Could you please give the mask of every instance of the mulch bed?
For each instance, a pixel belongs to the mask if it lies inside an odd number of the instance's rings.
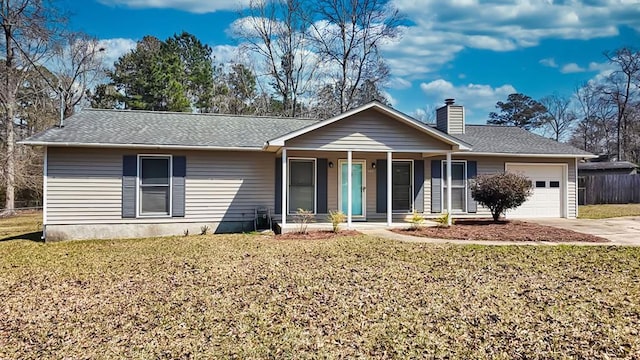
[[[493,220],[488,219],[486,220],[456,220],[455,225],[448,227],[423,227],[418,230],[406,229],[395,229],[391,231],[403,234],[423,237],[464,240],[516,241],[528,241],[535,242],[539,241],[556,242],[609,242],[606,239],[591,235],[554,227],[539,225],[534,223],[519,221],[502,221],[494,224]]]
[[[359,231],[351,230],[342,230],[337,233],[330,231],[309,231],[306,233],[290,232],[276,235],[275,238],[278,240],[321,240],[360,235]]]

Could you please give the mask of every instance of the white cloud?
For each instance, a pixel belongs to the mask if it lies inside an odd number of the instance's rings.
[[[103,64],[108,67],[112,67],[115,61],[123,55],[129,52],[136,47],[136,41],[132,39],[122,38],[113,38],[111,39],[102,39],[98,41],[98,45],[100,48],[104,48],[103,57]]]
[[[212,55],[213,56],[216,64],[239,63],[248,64],[250,62],[237,46],[229,45],[218,45],[212,47]]]
[[[249,4],[249,0],[98,0],[101,4],[112,6],[125,6],[133,8],[151,8],[174,9],[195,13],[208,13],[225,10],[230,11],[238,10],[245,7]]]
[[[463,50],[469,48],[497,51],[511,51],[517,49],[536,46],[544,39],[589,39],[607,37],[618,35],[620,26],[627,26],[640,31],[640,5],[638,0],[621,1],[617,0],[576,0],[566,1],[490,0],[486,1],[470,0],[441,1],[435,0],[392,0],[393,3],[413,24],[403,28],[404,37],[394,44],[384,44],[382,48],[392,71],[392,75],[410,79],[420,78],[427,74],[436,72],[445,64],[451,61]],[[560,67],[552,57],[540,61],[543,66]]]
[[[469,120],[477,122],[484,122],[489,112],[493,110],[497,101],[506,99],[509,94],[517,92],[513,85],[507,84],[497,87],[493,87],[489,85],[477,84],[455,85],[450,82],[443,79],[439,79],[426,83],[421,83],[420,88],[428,97],[434,105],[438,106],[443,105],[443,100],[447,98],[454,98],[458,104],[465,106],[467,117]]]
[[[586,67],[581,66],[576,63],[569,63],[563,66],[560,71],[565,74],[585,72],[605,72],[609,73],[613,67],[611,64],[607,63],[590,62]]]
[[[391,94],[386,91],[382,91],[381,93],[386,99],[391,106],[392,107],[393,107],[397,106],[398,102],[396,98],[394,98]]]
[[[547,67],[556,68],[558,67],[558,65],[555,60],[554,58],[544,58],[539,61],[540,64]]]
[[[390,88],[398,90],[407,89],[412,87],[412,83],[409,81],[405,79],[398,77],[393,77],[388,81],[387,86]]]
[[[568,63],[561,68],[560,72],[565,74],[574,73],[584,72],[587,70],[576,63]]]

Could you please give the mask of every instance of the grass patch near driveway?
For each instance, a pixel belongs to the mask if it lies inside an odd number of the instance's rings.
[[[603,204],[599,205],[583,205],[579,206],[579,218],[590,219],[598,219],[618,217],[629,216],[640,216],[640,204]]]
[[[351,358],[355,357],[374,358],[630,358],[640,355],[640,248],[612,247],[499,247],[411,244],[360,236],[323,240],[281,240],[259,235],[225,235],[142,239],[40,243],[19,240],[0,242],[0,358],[38,359],[43,358]]]

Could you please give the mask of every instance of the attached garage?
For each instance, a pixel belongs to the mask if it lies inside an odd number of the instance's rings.
[[[522,205],[516,209],[506,213],[507,218],[536,218],[549,217],[554,218],[567,217],[566,205],[567,189],[567,164],[540,163],[506,163],[505,170],[509,172],[521,174],[529,178],[532,182],[532,194],[528,200]]]

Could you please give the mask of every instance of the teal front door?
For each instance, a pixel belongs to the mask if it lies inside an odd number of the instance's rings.
[[[365,218],[366,191],[366,181],[365,176],[366,172],[365,161],[361,160],[353,160],[352,165],[352,217]],[[348,165],[346,160],[340,160],[340,171],[339,178],[340,185],[340,210],[346,215],[348,212]]]

